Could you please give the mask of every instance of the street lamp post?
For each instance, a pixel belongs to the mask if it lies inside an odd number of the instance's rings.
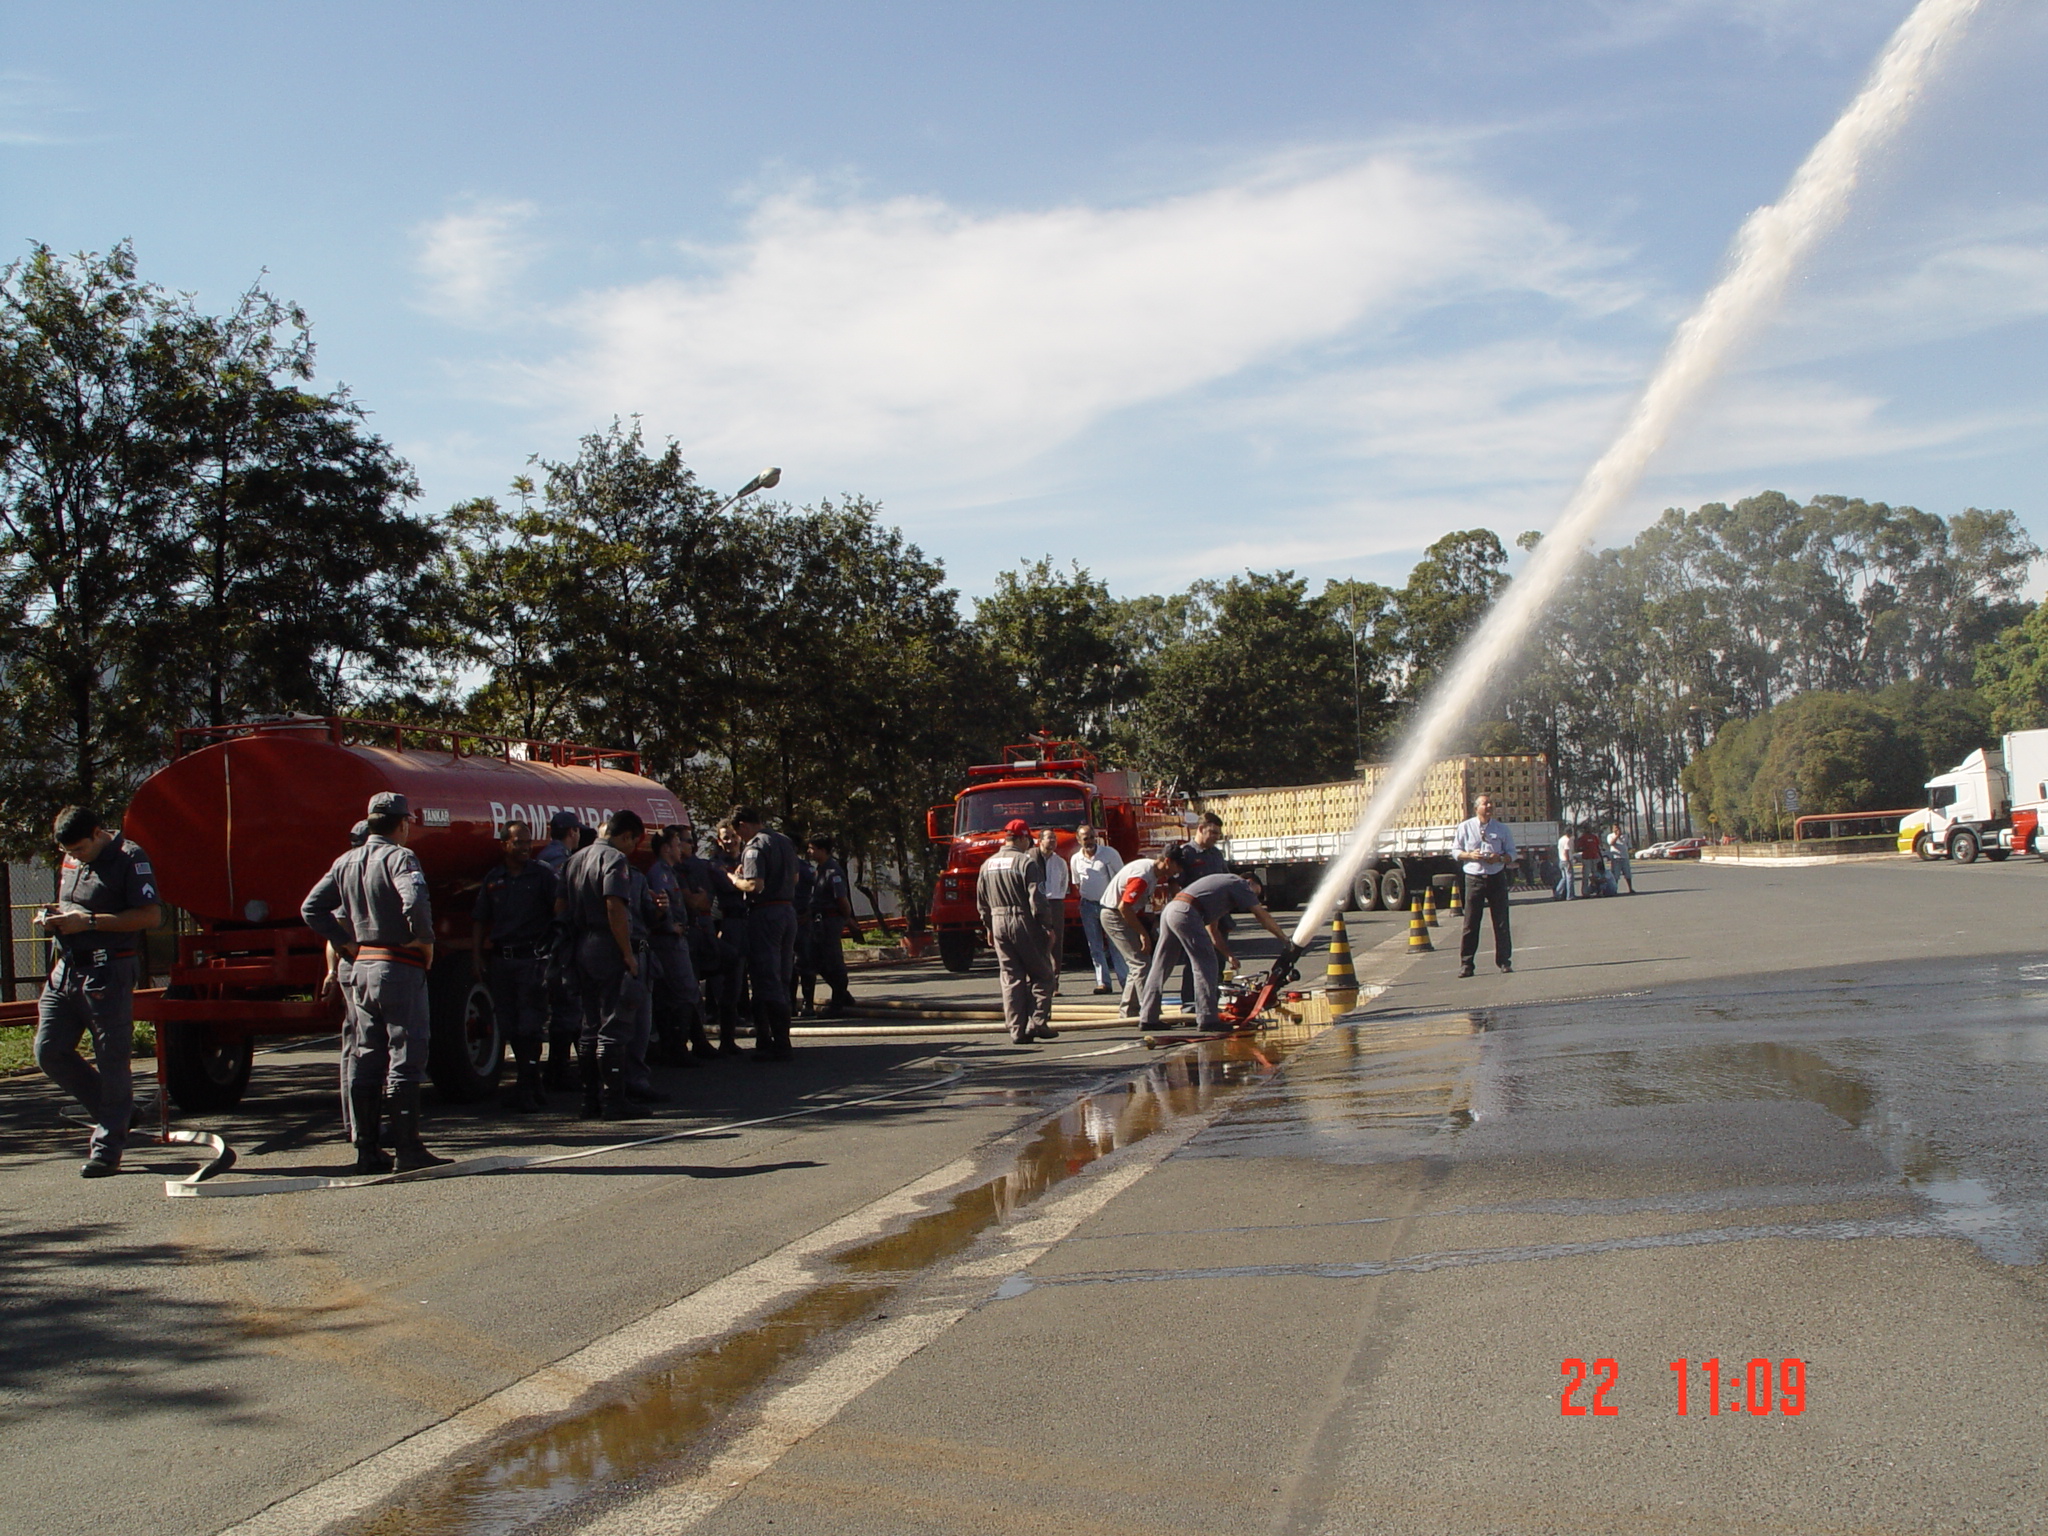
[[[772,488],[779,483],[781,472],[779,467],[771,466],[758,474],[732,496],[718,506],[713,516],[721,514],[746,497],[760,490]]]

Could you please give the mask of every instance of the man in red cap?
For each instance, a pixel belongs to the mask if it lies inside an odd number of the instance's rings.
[[[998,960],[1006,1025],[1015,1044],[1057,1038],[1049,1022],[1056,974],[1045,928],[1039,916],[1037,897],[1045,880],[1045,858],[1033,845],[1031,827],[1020,818],[1006,823],[1004,846],[983,862],[977,882],[977,903],[982,921]]]

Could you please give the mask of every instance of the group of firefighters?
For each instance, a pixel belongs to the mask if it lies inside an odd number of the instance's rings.
[[[501,858],[482,880],[474,907],[471,963],[516,1062],[516,1081],[505,1102],[515,1112],[545,1109],[549,1089],[580,1089],[583,1116],[626,1120],[669,1100],[651,1082],[652,1065],[682,1066],[737,1053],[742,1012],[751,1016],[757,1061],[787,1059],[792,1016],[813,1011],[817,980],[830,987],[829,1016],[851,1003],[840,938],[853,914],[846,877],[827,834],[812,835],[805,857],[752,806],[742,805],[716,826],[714,848],[700,858],[695,829],[683,824],[651,829],[631,810],[615,811],[600,828],[585,828],[568,812],[556,812],[538,846],[532,829],[515,820],[500,829]],[[401,794],[375,796],[347,851],[307,897],[300,916],[329,945],[329,990],[345,1003],[341,1068],[345,1124],[363,1174],[439,1164],[419,1140],[418,1113],[429,1035],[426,982],[434,945],[425,876],[408,848],[411,809]],[[644,872],[629,858],[645,840],[653,856]],[[395,1160],[380,1147],[379,1127],[388,1117]]]

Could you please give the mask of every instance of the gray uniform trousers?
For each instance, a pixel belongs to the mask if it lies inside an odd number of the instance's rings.
[[[1126,964],[1127,975],[1120,1002],[1120,1012],[1126,1016],[1134,1016],[1139,1008],[1148,968],[1148,958],[1144,950],[1142,934],[1119,909],[1100,908],[1103,934],[1115,948]]]
[[[688,945],[681,937],[655,940],[647,953],[652,964],[651,989],[655,1014],[662,1020],[662,1036],[673,1044],[685,1040],[701,1015],[702,993]]]
[[[989,935],[998,961],[1006,1026],[1014,1040],[1023,1041],[1035,1027],[1049,1026],[1057,973],[1044,928],[1035,911],[993,907],[990,914]]]
[[[360,1031],[352,1085],[368,1089],[379,1084],[393,1097],[400,1088],[424,1083],[431,1030],[426,971],[418,966],[359,955],[350,968],[349,983]]]
[[[515,958],[493,953],[486,963],[486,977],[499,1029],[508,1041],[532,1040],[537,1047],[550,1027],[550,1005],[547,980],[548,962],[544,957]]]
[[[1213,1028],[1219,1023],[1218,1000],[1220,958],[1201,915],[1190,902],[1170,900],[1161,915],[1158,943],[1145,979],[1140,1018],[1145,1026],[1160,1022],[1164,984],[1174,967],[1185,957],[1194,990],[1193,1008],[1199,1028]]]
[[[132,1059],[133,1047],[132,994],[138,966],[134,956],[105,954],[96,962],[75,965],[67,955],[61,955],[40,997],[33,1051],[39,1068],[95,1117],[89,1153],[98,1159],[118,1161],[124,1149],[133,1109]],[[76,1047],[88,1032],[93,1042],[95,1065],[85,1064]]]
[[[609,1050],[621,1053],[620,1065],[644,1078],[647,1036],[651,1020],[651,998],[646,982],[646,955],[643,949],[638,955],[642,976],[634,977],[626,969],[615,939],[609,929],[586,931],[578,941],[576,971],[582,1008],[581,1046],[588,1051]]]
[[[753,1001],[757,1044],[764,1040],[784,1048],[790,1044],[797,921],[792,905],[766,904],[749,909],[747,924],[748,948],[748,974]]]
[[[345,1139],[352,1142],[356,1139],[350,1090],[355,1080],[356,1064],[362,1049],[362,1032],[359,1011],[356,1006],[352,986],[352,964],[346,956],[336,953],[334,974],[337,992],[343,1011],[340,1038],[339,1077],[341,1116]]]

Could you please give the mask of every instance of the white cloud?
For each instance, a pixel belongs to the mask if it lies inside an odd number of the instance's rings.
[[[1132,206],[971,215],[928,197],[828,204],[803,191],[760,203],[739,243],[705,253],[706,275],[672,275],[585,296],[559,317],[582,338],[567,357],[526,372],[526,392],[578,422],[637,410],[656,431],[678,435],[694,459],[768,456],[936,485],[1020,467],[1121,411],[1186,395],[1259,366],[1337,342],[1390,333],[1432,305],[1505,292],[1597,312],[1629,300],[1601,280],[1608,260],[1534,209],[1403,157],[1380,153],[1333,167],[1269,169],[1213,190]]]
[[[491,319],[504,301],[510,285],[532,258],[525,231],[538,209],[529,201],[478,201],[420,227],[415,232],[419,247],[415,263],[425,285],[428,307],[454,320],[477,321]]]

